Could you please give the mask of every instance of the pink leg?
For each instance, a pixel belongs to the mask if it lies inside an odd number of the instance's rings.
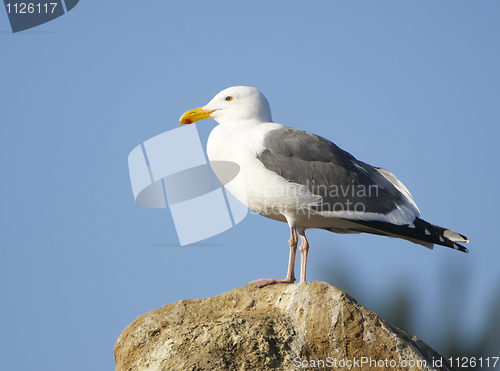
[[[301,243],[299,249],[301,257],[301,266],[300,279],[300,283],[306,282],[306,274],[307,258],[309,247],[309,246],[305,233],[304,229],[300,228],[298,232],[300,236],[301,240]]]
[[[298,241],[297,232],[295,227],[291,227],[291,236],[289,242],[290,251],[287,275],[285,279],[276,279],[272,278],[266,279],[263,278],[249,282],[255,284],[255,286],[260,288],[271,284],[280,283],[292,283],[296,280],[294,274],[294,267],[297,245]]]

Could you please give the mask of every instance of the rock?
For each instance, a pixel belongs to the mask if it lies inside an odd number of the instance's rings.
[[[250,284],[211,298],[192,300],[182,300],[140,316],[125,329],[116,341],[114,350],[116,371],[177,370],[284,370],[317,369],[354,370],[384,369],[399,370],[453,370],[444,359],[419,339],[384,322],[374,313],[367,310],[342,291],[326,283],[320,282],[308,282],[300,284],[276,284],[259,289]]]

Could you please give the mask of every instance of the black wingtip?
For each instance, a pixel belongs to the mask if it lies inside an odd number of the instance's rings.
[[[453,245],[454,249],[465,253],[469,253],[469,250],[465,247],[456,243],[453,243]]]
[[[376,230],[359,230],[362,232],[385,235],[407,239],[412,242],[426,246],[433,244],[444,246],[461,252],[468,253],[468,249],[457,242],[466,243],[470,241],[464,236],[444,228],[431,224],[420,218],[416,218],[412,224],[412,228],[408,225],[395,225],[390,223],[377,221],[356,221],[356,223],[375,229]]]

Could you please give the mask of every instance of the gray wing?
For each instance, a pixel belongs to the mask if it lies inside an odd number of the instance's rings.
[[[348,211],[368,213],[388,214],[404,205],[410,209],[418,217],[419,211],[405,186],[389,172],[357,160],[352,155],[338,147],[333,143],[319,136],[296,129],[286,127],[267,133],[264,139],[265,150],[257,157],[266,168],[276,173],[289,181],[306,186],[311,192],[322,197],[322,203],[314,208],[320,211]]]

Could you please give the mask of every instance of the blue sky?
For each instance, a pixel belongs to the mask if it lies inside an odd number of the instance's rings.
[[[366,235],[343,236],[323,231],[309,231],[308,280],[325,280],[336,286],[335,274],[348,282],[359,302],[375,312],[402,286],[412,296],[413,333],[439,351],[444,348],[439,325],[452,315],[442,301],[457,303],[452,309],[462,344],[474,343],[500,284],[500,252],[496,238],[499,205],[498,188],[500,67],[500,4],[495,1],[417,1],[213,2],[131,2],[82,0],[72,11],[50,23],[12,35],[6,13],[0,11],[0,96],[2,192],[0,229],[0,279],[2,328],[0,370],[113,370],[113,344],[121,332],[136,316],[178,300],[214,296],[261,277],[286,276],[288,225],[251,214],[237,226],[198,245],[180,247],[169,211],[139,208],[134,202],[127,166],[128,152],[145,140],[176,127],[182,112],[206,104],[218,91],[233,85],[257,86],[270,101],[274,121],[324,136],[363,161],[389,169],[410,189],[425,219],[469,236],[469,255],[438,246],[432,251],[405,241]],[[215,122],[206,120],[197,124],[204,144]]]

